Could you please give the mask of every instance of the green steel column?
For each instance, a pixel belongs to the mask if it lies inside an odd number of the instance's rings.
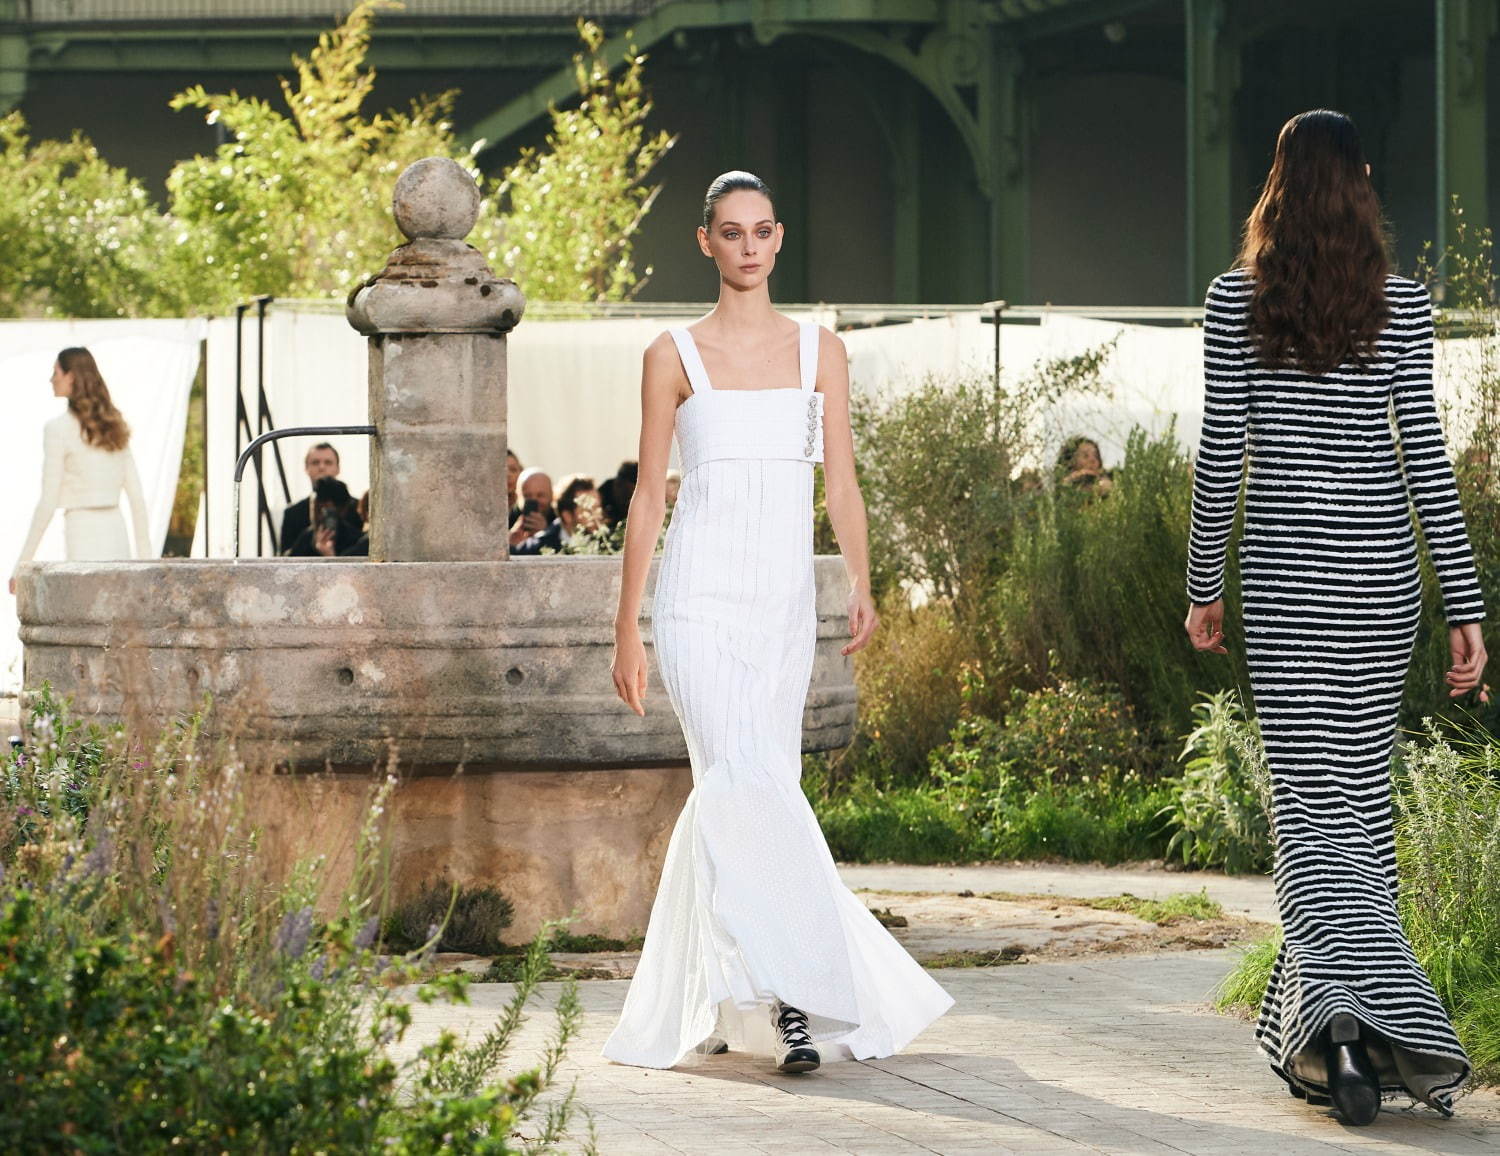
[[[1185,0],[1187,165],[1187,304],[1198,303],[1212,278],[1227,269],[1235,252],[1236,235],[1232,191],[1233,96],[1238,84],[1239,53],[1228,32],[1227,0]]]
[[[1467,224],[1481,229],[1488,223],[1486,77],[1489,44],[1496,31],[1496,0],[1435,0],[1436,39],[1436,140],[1437,210],[1436,234],[1444,249],[1454,242],[1451,199],[1457,195]]]
[[[772,185],[779,217],[790,224],[780,253],[777,258],[776,283],[779,297],[790,302],[809,300],[808,255],[809,210],[807,117],[809,113],[806,91],[806,67],[797,61],[776,61],[771,77],[775,132],[775,175]]]
[[[890,135],[894,143],[892,150],[893,230],[893,281],[894,301],[915,303],[923,300],[921,277],[921,132],[918,99],[921,94],[916,84],[909,82],[890,86]]]
[[[991,240],[989,297],[1017,302],[1029,300],[1029,231],[1028,108],[1024,93],[1024,61],[1016,43],[996,33],[992,37],[988,75],[979,95],[981,140],[988,152],[990,170]]]
[[[0,0],[0,113],[7,112],[16,107],[26,95],[29,54],[29,44],[26,36],[19,26],[21,0]]]

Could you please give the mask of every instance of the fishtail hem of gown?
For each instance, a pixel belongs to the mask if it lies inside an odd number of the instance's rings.
[[[1375,1035],[1365,1034],[1367,1050],[1379,1080],[1382,1096],[1406,1095],[1446,1114],[1451,1113],[1454,1097],[1472,1073],[1466,1055],[1418,1043],[1373,1015],[1356,995],[1344,991],[1341,998],[1330,1000],[1295,1039],[1284,1039],[1279,1052],[1267,1047],[1265,1028],[1257,1027],[1256,1038],[1258,1052],[1269,1061],[1272,1071],[1291,1086],[1326,1095],[1328,1091],[1322,1041],[1333,1016],[1348,1012]]]

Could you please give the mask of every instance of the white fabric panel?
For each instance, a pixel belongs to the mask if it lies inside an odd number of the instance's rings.
[[[0,506],[0,541],[5,552],[2,568],[7,577],[22,544],[41,489],[42,426],[67,404],[52,395],[49,379],[58,351],[69,346],[85,346],[94,354],[113,399],[132,429],[131,445],[145,495],[152,550],[161,552],[176,491],[192,381],[197,371],[205,325],[201,320],[23,320],[0,322],[0,387],[4,392],[4,452],[0,454],[0,490],[7,498]],[[15,694],[21,683],[21,658],[15,600],[6,594],[0,602],[0,694]],[[56,513],[37,551],[38,562],[64,558],[63,516]]]
[[[351,329],[342,314],[271,308],[267,315],[264,338],[266,366],[265,387],[274,428],[308,425],[360,425],[369,422],[365,341]],[[207,508],[209,555],[216,557],[232,556],[233,469],[236,457],[235,320],[231,317],[209,321],[208,391],[209,490]],[[292,501],[307,497],[311,487],[301,463],[308,448],[326,439],[339,450],[340,476],[356,499],[369,487],[369,449],[366,437],[295,437],[283,438],[263,448],[264,486],[276,525],[287,502],[272,446],[279,446]],[[252,435],[262,432],[256,416],[257,321],[252,310],[245,315],[242,331],[243,393]],[[256,477],[253,463],[247,466],[241,493],[241,555],[256,554]],[[267,536],[261,553],[273,553]],[[240,448],[249,443],[250,436],[240,438]]]
[[[589,473],[600,482],[637,454],[640,366],[644,347],[680,317],[573,321],[525,319],[509,338],[509,442],[525,465],[545,468],[556,482],[571,472]],[[1074,432],[1098,439],[1107,465],[1118,465],[1133,424],[1161,433],[1175,417],[1178,437],[1189,450],[1196,445],[1202,416],[1201,329],[1129,324],[1051,313],[1038,324],[1004,324],[1001,329],[1002,384],[1029,372],[1038,360],[1074,356],[1115,338],[1117,349],[1103,371],[1108,393],[1065,397],[1045,419],[1044,444],[1053,448]],[[266,330],[267,390],[276,425],[367,423],[367,344],[339,314],[272,306]],[[977,309],[924,320],[846,331],[842,335],[850,354],[852,387],[858,392],[901,392],[931,374],[946,378],[965,373],[988,381],[994,364],[994,329]],[[230,554],[234,431],[234,320],[209,322],[209,551],[216,557]],[[1438,399],[1456,400],[1459,383],[1478,358],[1476,341],[1439,343]],[[361,438],[334,438],[343,462],[341,476],[357,497],[368,485],[368,447]],[[309,492],[300,459],[314,439],[300,438],[281,442],[294,499]],[[244,374],[247,402],[254,407],[255,321],[251,312],[244,322]],[[254,479],[249,471],[242,496],[243,552],[254,553]],[[267,490],[279,518],[282,491],[267,452]],[[834,311],[818,309],[788,316],[830,325]],[[1467,428],[1472,419],[1456,412],[1449,435]]]
[[[544,467],[556,482],[569,473],[589,473],[599,482],[614,474],[621,462],[637,457],[641,360],[645,346],[674,322],[651,318],[580,321],[524,320],[508,339],[508,441],[525,465]],[[265,332],[266,393],[276,427],[368,423],[367,343],[340,314],[271,305]],[[235,457],[235,320],[221,317],[208,322],[208,445],[209,449],[208,546],[211,557],[232,555],[233,468]],[[331,438],[341,456],[341,477],[357,498],[368,486],[369,456],[365,438]],[[280,441],[293,499],[305,498],[310,488],[300,463],[307,448],[323,438],[296,437]],[[252,310],[243,320],[243,390],[255,430],[256,319]],[[241,554],[254,555],[256,498],[254,466],[247,466],[241,497]],[[278,519],[284,502],[270,447],[264,453],[267,495]],[[787,314],[797,320],[829,321],[824,311]]]

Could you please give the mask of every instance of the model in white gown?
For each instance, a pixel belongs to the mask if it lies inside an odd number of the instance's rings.
[[[819,329],[803,322],[800,337],[800,388],[714,389],[688,330],[670,330],[693,392],[676,410],[675,429],[683,477],[657,578],[652,617],[655,652],[665,688],[685,731],[695,783],[671,838],[639,965],[604,1055],[622,1063],[665,1068],[720,1045],[769,1054],[774,1049],[769,1007],[776,1000],[806,1012],[809,1031],[823,1059],[880,1057],[897,1052],[954,1002],[842,883],[815,817],[800,787],[802,721],[816,641],[812,535],[813,469],[823,456],[823,397],[816,387]]]

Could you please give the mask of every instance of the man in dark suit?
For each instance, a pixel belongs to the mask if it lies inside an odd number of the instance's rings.
[[[277,546],[278,553],[286,553],[310,526],[315,495],[310,493],[307,498],[287,506],[283,512]],[[321,477],[336,477],[340,468],[340,459],[337,451],[330,443],[319,443],[308,450],[304,462],[304,468],[313,487]]]

